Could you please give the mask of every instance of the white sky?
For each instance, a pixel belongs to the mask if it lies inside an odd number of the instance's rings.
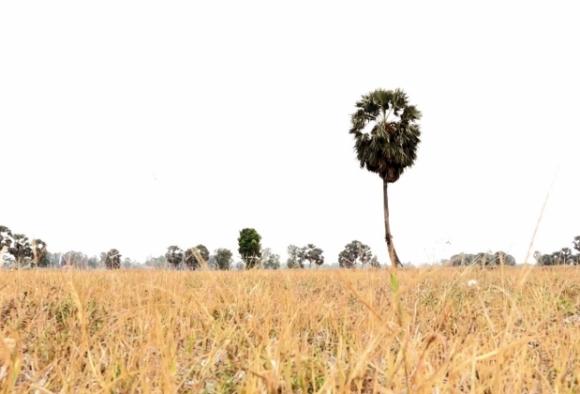
[[[114,246],[131,258],[163,254],[169,244],[236,248],[237,234],[242,227],[254,227],[263,235],[263,245],[285,257],[287,244],[315,243],[324,249],[328,261],[334,261],[341,248],[354,238],[369,244],[384,263],[387,259],[382,218],[382,186],[379,177],[359,168],[348,131],[355,102],[371,89],[402,87],[422,112],[422,140],[417,161],[390,190],[392,227],[402,261],[434,261],[454,253],[503,249],[523,260],[547,190],[557,174],[534,248],[550,252],[569,243],[580,231],[579,147],[580,33],[577,1],[400,2],[276,1],[100,1],[4,1],[0,3],[0,159],[3,167],[0,195],[0,224],[48,242],[50,251],[75,249],[94,254]]]

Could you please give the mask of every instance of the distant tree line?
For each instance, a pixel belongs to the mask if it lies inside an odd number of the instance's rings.
[[[94,268],[105,267],[109,269],[119,269],[123,266],[128,269],[136,265],[131,259],[121,260],[121,253],[116,249],[111,249],[107,252],[102,253],[100,257],[94,256],[90,257],[83,253],[78,251],[69,251],[65,253],[50,253],[47,247],[47,243],[40,239],[30,239],[26,235],[19,233],[14,233],[6,226],[0,225],[0,268],[15,269],[48,268]]]
[[[576,253],[574,253],[572,249],[568,247],[564,247],[559,250],[554,252],[550,254],[544,254],[538,251],[534,252],[534,257],[538,265],[543,266],[566,265],[580,265],[580,236],[576,236],[572,242],[572,246]]]
[[[324,261],[323,250],[317,247],[313,244],[308,244],[303,247],[299,247],[295,245],[289,245],[287,250],[288,254],[287,267],[291,269],[300,268],[304,268],[304,265],[307,261],[310,269],[314,263],[316,267],[317,266],[323,265]]]
[[[501,265],[514,266],[516,262],[514,257],[502,251],[499,251],[494,253],[485,253],[485,252],[474,254],[466,253],[462,253],[454,255],[448,260],[447,264],[451,266],[471,266],[476,265],[484,267],[492,267]]]
[[[120,250],[113,248],[96,256],[89,256],[79,251],[72,250],[64,253],[52,253],[48,251],[46,243],[39,239],[30,240],[24,234],[14,234],[7,226],[0,226],[0,268],[17,269],[38,268],[36,267],[90,269],[103,268],[114,270],[122,268],[152,268],[186,270],[208,269],[212,270],[249,269],[257,268],[277,270],[281,268],[280,256],[268,248],[262,248],[261,236],[254,228],[245,228],[240,231],[238,239],[238,251],[242,261],[234,263],[232,250],[218,247],[211,255],[208,248],[202,244],[185,249],[171,244],[164,255],[147,258],[143,265],[128,258],[123,259]],[[355,240],[346,245],[338,256],[338,263],[340,268],[379,267],[378,258],[373,255],[369,246]],[[288,259],[285,265],[291,269],[299,269],[319,267],[325,263],[324,251],[313,243],[301,247],[294,245],[288,246]]]
[[[119,250],[114,248],[92,257],[78,251],[69,251],[65,253],[50,253],[45,242],[40,239],[29,239],[25,234],[13,233],[7,226],[0,226],[0,268],[18,269],[50,267],[55,268],[104,268],[112,270],[123,268],[136,268],[141,267],[192,270],[207,269],[211,270],[250,269],[258,268],[275,270],[281,267],[280,256],[268,248],[262,248],[260,235],[254,228],[245,228],[240,231],[238,239],[238,251],[243,261],[234,264],[233,253],[227,248],[218,248],[212,254],[203,243],[185,250],[176,245],[170,245],[164,255],[147,259],[143,265],[128,258],[123,259]],[[381,265],[369,246],[357,240],[352,240],[338,255],[338,267],[345,268],[369,267],[378,269]],[[453,256],[444,263],[451,266],[468,266],[477,265],[485,267],[492,267],[501,265],[512,266],[516,263],[514,257],[502,251],[492,253],[461,253]],[[286,265],[288,269],[299,269],[319,267],[325,263],[324,251],[314,244],[310,243],[302,247],[292,244],[287,247],[288,257]],[[576,253],[567,247],[550,254],[534,253],[537,263],[542,266],[561,265],[580,265],[580,236],[575,236],[572,245]]]
[[[210,257],[210,253],[207,247],[202,244],[182,250],[177,244],[169,246],[165,255],[165,259],[169,266],[176,269],[182,269],[195,270],[213,265],[222,269],[229,269],[231,262],[231,251],[223,249],[218,249],[215,256]]]

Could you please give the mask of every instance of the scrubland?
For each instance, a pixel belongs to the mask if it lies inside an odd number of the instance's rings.
[[[399,393],[580,393],[580,268],[517,268],[486,270],[474,268],[431,268],[400,270],[393,276],[389,270],[300,270],[232,272],[106,271],[22,271],[0,272],[0,392],[98,392],[119,393],[142,392],[236,392],[323,393],[332,392]]]

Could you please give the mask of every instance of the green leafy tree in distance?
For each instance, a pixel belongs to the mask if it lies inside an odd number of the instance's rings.
[[[194,247],[185,250],[182,256],[182,260],[187,268],[191,270],[195,270],[199,269],[202,265],[202,258],[200,254],[198,249]]]
[[[170,246],[169,246],[165,255],[166,260],[172,267],[176,268],[180,265],[184,258],[184,254],[183,250],[176,245],[172,245]]]
[[[201,257],[203,258],[205,264],[206,263],[208,262],[210,257],[210,253],[208,249],[205,245],[201,244],[200,244],[195,247],[198,251]]]
[[[108,251],[105,256],[105,267],[108,269],[120,269],[121,267],[121,255],[119,251],[117,249],[113,248]]]
[[[47,244],[40,239],[34,239],[31,245],[33,257],[33,265],[39,267],[44,267],[48,266],[47,249]]]
[[[262,250],[262,256],[261,260],[263,268],[275,270],[280,268],[280,257],[279,255],[272,252],[270,248],[266,248]]]
[[[198,269],[202,267],[207,267],[209,262],[210,255],[209,251],[205,246],[200,244],[198,246],[187,249],[185,252],[183,260],[188,268],[194,270]]]
[[[355,240],[344,246],[344,250],[339,253],[338,261],[341,268],[353,268],[359,265],[365,265],[372,262],[373,256],[371,250],[369,246],[359,241]]]
[[[12,237],[12,242],[9,248],[10,253],[15,257],[17,267],[22,267],[25,262],[33,256],[33,252],[32,247],[30,241],[26,235],[22,234],[14,234]]]
[[[247,269],[254,268],[260,259],[261,257],[261,247],[260,240],[261,242],[261,237],[255,229],[251,228],[246,228],[241,230],[238,240],[238,251],[242,258],[245,263]]]
[[[8,227],[0,225],[0,251],[5,247],[9,248],[11,246],[12,240],[12,233],[10,229]]]
[[[319,266],[323,264],[324,262],[323,249],[319,248],[312,244],[309,244],[301,249],[301,253],[302,259],[309,262],[309,266],[312,267],[313,262],[314,263]]]
[[[225,248],[220,248],[215,251],[215,259],[216,265],[219,270],[229,270],[231,266],[232,262],[232,256],[233,256],[231,251]]]
[[[301,248],[295,245],[289,245],[287,249],[288,255],[287,264],[288,269],[303,268],[301,257],[301,252],[302,254]]]

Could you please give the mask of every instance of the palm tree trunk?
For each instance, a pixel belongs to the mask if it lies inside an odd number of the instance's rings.
[[[392,237],[389,220],[388,194],[387,192],[388,184],[386,178],[383,182],[384,213],[385,233],[385,238],[387,246],[388,252],[391,262],[393,268],[395,269],[401,264],[397,254],[395,248]]]

